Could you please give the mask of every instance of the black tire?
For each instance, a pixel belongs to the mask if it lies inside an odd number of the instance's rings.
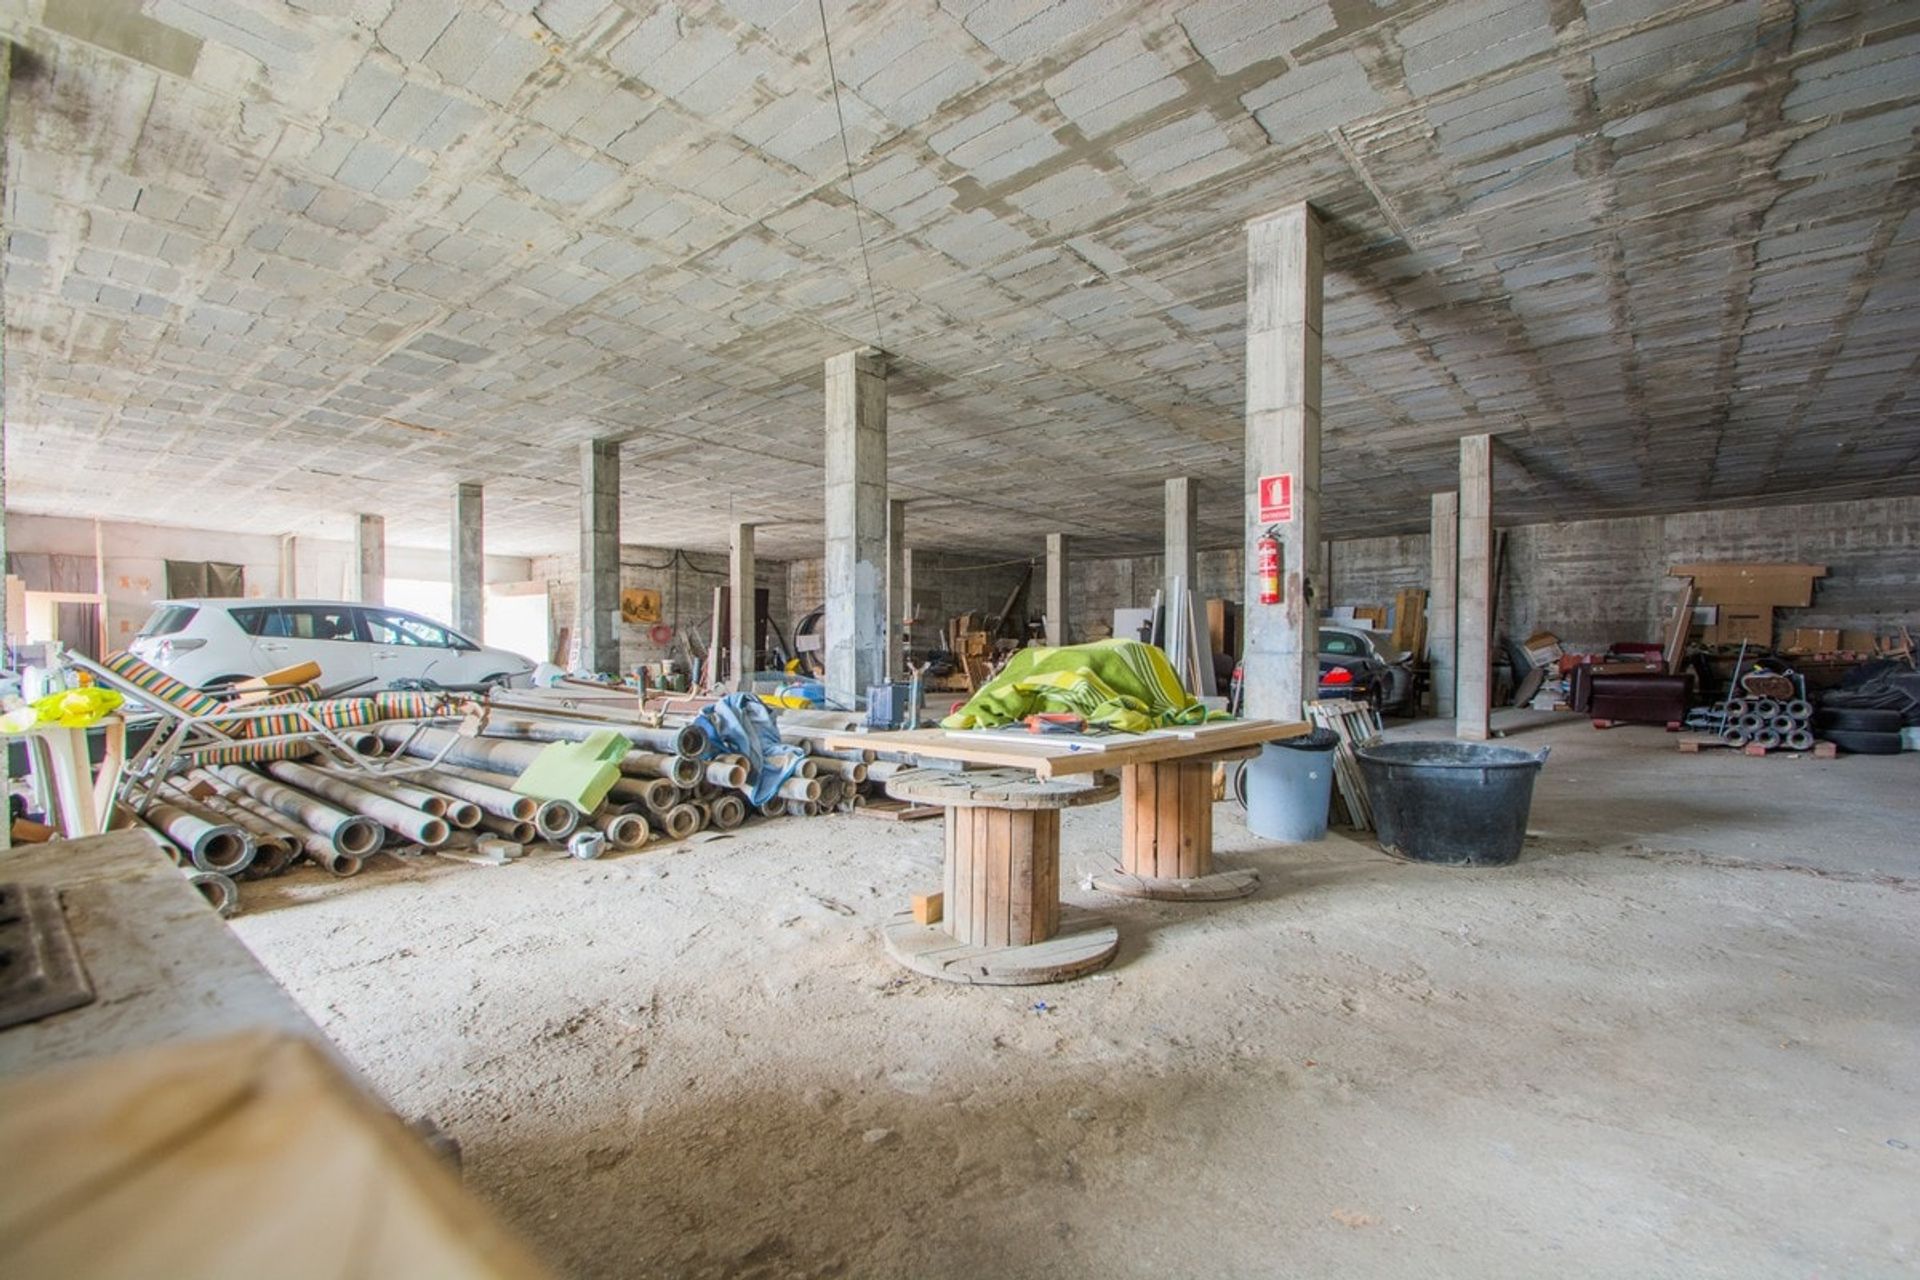
[[[1830,730],[1820,735],[1826,740],[1832,742],[1843,751],[1854,754],[1888,755],[1897,754],[1901,749],[1901,735],[1897,732],[1890,733],[1841,730]]]
[[[1900,712],[1888,708],[1822,708],[1817,714],[1816,723],[1820,729],[1877,734],[1891,733],[1896,735],[1902,726],[1903,717]]]

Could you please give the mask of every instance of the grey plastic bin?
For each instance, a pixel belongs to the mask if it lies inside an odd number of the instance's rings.
[[[1292,843],[1312,842],[1326,837],[1334,769],[1334,751],[1340,739],[1330,730],[1318,728],[1308,735],[1264,744],[1260,755],[1244,763],[1240,781],[1250,831],[1261,838]]]

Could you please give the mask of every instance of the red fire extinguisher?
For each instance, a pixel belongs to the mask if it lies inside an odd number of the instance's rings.
[[[1255,543],[1259,602],[1264,605],[1280,604],[1282,598],[1281,579],[1281,553],[1279,541],[1270,527]]]

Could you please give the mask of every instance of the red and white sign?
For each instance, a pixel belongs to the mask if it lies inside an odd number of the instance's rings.
[[[1261,476],[1258,481],[1259,522],[1266,524],[1287,523],[1294,518],[1293,482],[1294,478],[1290,472],[1272,475]]]

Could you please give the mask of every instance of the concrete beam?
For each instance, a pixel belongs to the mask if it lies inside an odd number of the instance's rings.
[[[386,573],[386,548],[383,516],[361,513],[356,517],[353,541],[353,577],[354,599],[362,603],[383,604]]]
[[[904,638],[907,618],[911,608],[908,590],[906,532],[906,499],[890,499],[888,505],[887,545],[888,549],[886,673],[890,681],[906,678],[906,664]]]
[[[750,691],[755,670],[758,628],[756,605],[755,530],[752,524],[736,523],[731,528],[729,551],[730,641],[729,646],[732,686],[735,690]]]
[[[1070,538],[1064,534],[1049,534],[1046,540],[1046,602],[1045,606],[1046,642],[1049,646],[1059,647],[1068,644],[1069,550]]]
[[[1431,495],[1430,568],[1427,608],[1427,662],[1434,715],[1441,717],[1452,716],[1455,704],[1457,563],[1459,524],[1459,495],[1454,490]]]
[[[1177,579],[1182,589],[1191,592],[1194,588],[1195,564],[1197,482],[1192,477],[1179,477],[1165,481],[1164,519],[1163,601],[1170,613]]]
[[[883,676],[887,663],[887,373],[884,354],[869,350],[844,352],[825,361],[825,585],[826,699],[830,706],[854,710],[862,705],[868,688]]]
[[[1246,575],[1243,659],[1247,716],[1297,721],[1303,716],[1303,701],[1316,695],[1318,682],[1317,603],[1311,591],[1311,576],[1320,545],[1322,237],[1319,215],[1303,202],[1249,223],[1246,353],[1245,521]],[[1250,548],[1271,524],[1280,544],[1281,600],[1276,606],[1258,604],[1258,563]],[[1284,519],[1262,514],[1261,478],[1284,475],[1291,503]]]
[[[1457,672],[1455,686],[1455,736],[1471,742],[1490,738],[1491,665],[1492,661],[1494,543],[1491,435],[1479,434],[1461,438],[1460,457],[1457,640]]]
[[[484,642],[484,490],[480,483],[463,482],[454,486],[451,537],[452,622],[456,630],[476,642]]]
[[[592,440],[581,445],[579,585],[576,608],[576,638],[580,664],[591,673],[617,674],[621,667],[619,594],[620,590],[619,535],[620,501],[619,442],[610,440]]]

